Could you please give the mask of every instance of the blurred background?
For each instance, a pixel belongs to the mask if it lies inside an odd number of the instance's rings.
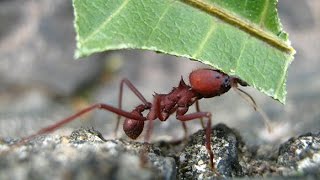
[[[188,75],[192,70],[205,66],[200,63],[181,58],[156,53],[148,51],[132,50],[115,51],[97,54],[78,60],[74,60],[73,55],[75,47],[75,33],[73,27],[73,12],[71,0],[0,0],[0,137],[12,137],[16,138],[34,133],[42,127],[53,123],[93,103],[101,102],[116,106],[120,80],[126,77],[141,91],[146,98],[151,101],[153,92],[168,93],[173,87],[178,85],[181,75],[188,81]],[[319,70],[320,30],[320,0],[303,1],[299,0],[280,0],[278,7],[281,21],[291,40],[297,52],[294,60],[289,69],[289,74],[287,84],[287,102],[285,106],[252,88],[242,88],[250,93],[272,121],[273,131],[268,133],[260,115],[249,106],[233,91],[222,96],[200,101],[201,110],[213,112],[213,124],[222,122],[233,128],[237,129],[247,144],[254,146],[262,144],[278,144],[291,137],[310,132],[319,132],[320,126],[320,74]],[[73,129],[81,127],[93,127],[101,132],[107,139],[112,138],[117,116],[109,112],[95,111],[64,127],[55,133],[70,133]],[[156,122],[152,140],[176,140],[183,137],[183,131],[180,123],[173,115],[168,121],[162,123]],[[124,94],[123,108],[129,111],[140,102],[127,88]],[[201,128],[199,121],[186,123],[191,134]],[[118,133],[119,137],[125,137],[121,127]],[[195,111],[191,107],[190,112]],[[138,140],[142,141],[141,136]]]

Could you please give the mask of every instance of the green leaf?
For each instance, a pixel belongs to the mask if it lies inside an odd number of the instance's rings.
[[[292,60],[295,52],[291,46],[287,35],[282,29],[276,9],[277,0],[73,0],[75,15],[75,26],[77,34],[77,44],[76,57],[86,56],[96,52],[119,49],[139,49],[152,50],[178,56],[185,57],[205,63],[223,71],[230,75],[236,75],[252,86],[283,103],[286,95],[285,84],[288,67]]]

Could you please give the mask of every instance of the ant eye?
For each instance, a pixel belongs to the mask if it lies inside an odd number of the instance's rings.
[[[229,78],[225,78],[223,83],[226,87],[229,86],[230,86],[230,79]]]

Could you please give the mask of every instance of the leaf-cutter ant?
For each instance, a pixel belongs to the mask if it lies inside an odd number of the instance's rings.
[[[209,164],[214,170],[214,165],[213,161],[214,157],[211,147],[211,120],[212,116],[210,112],[206,112],[200,111],[199,104],[199,100],[203,98],[210,98],[221,95],[227,92],[232,88],[258,111],[262,116],[268,126],[268,119],[264,113],[260,110],[251,96],[244,91],[238,88],[238,85],[247,86],[247,83],[236,77],[228,75],[218,70],[208,69],[199,69],[190,73],[189,78],[190,85],[187,85],[181,77],[178,87],[174,87],[168,94],[154,94],[152,103],[147,101],[131,82],[127,79],[123,79],[120,84],[119,103],[117,108],[103,103],[98,103],[90,106],[69,117],[65,118],[50,126],[45,127],[33,135],[23,138],[20,142],[25,142],[39,135],[52,132],[64,125],[74,120],[80,116],[95,109],[101,109],[112,112],[118,115],[117,120],[117,124],[115,129],[115,133],[117,132],[121,116],[126,118],[123,124],[123,129],[126,135],[132,139],[136,139],[143,131],[145,121],[149,121],[146,134],[144,138],[145,142],[149,142],[153,128],[153,120],[159,119],[161,121],[166,121],[172,113],[176,113],[176,119],[181,121],[186,135],[186,127],[185,122],[197,119],[200,119],[202,127],[206,129],[205,138],[205,145],[209,155]],[[140,99],[142,103],[134,108],[131,112],[126,111],[122,109],[122,104],[123,88],[126,84],[132,92]],[[187,113],[189,108],[189,107],[195,104],[197,112]],[[206,127],[204,127],[203,117],[207,119]],[[148,111],[145,116],[141,113]]]

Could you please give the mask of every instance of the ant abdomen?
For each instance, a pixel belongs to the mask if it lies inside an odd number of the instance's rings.
[[[220,95],[226,92],[231,88],[230,77],[228,75],[221,72],[217,70],[209,69],[199,69],[194,71],[189,75],[189,79],[192,89],[198,93],[202,96],[206,98],[208,98]]]
[[[134,139],[138,138],[141,133],[142,133],[144,126],[144,121],[142,121],[130,119],[126,118],[123,125],[123,129],[125,133],[129,138]]]

